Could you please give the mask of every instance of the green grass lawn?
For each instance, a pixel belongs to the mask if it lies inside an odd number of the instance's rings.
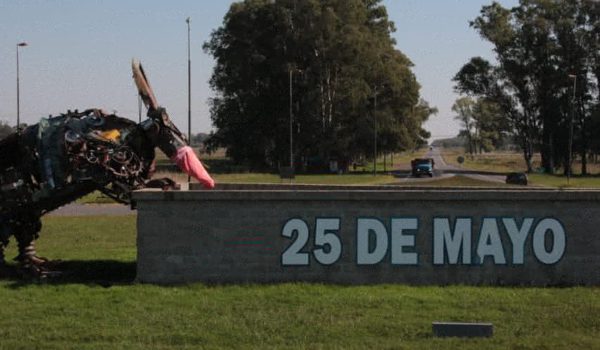
[[[446,163],[455,166],[474,170],[496,172],[521,172],[526,171],[526,164],[521,154],[516,152],[495,152],[480,154],[476,154],[472,156],[466,154],[462,148],[442,148],[441,153]],[[541,159],[538,153],[532,158],[534,168],[541,166]],[[459,164],[458,160],[459,155],[463,157],[465,163]]]
[[[400,183],[399,186],[404,187],[503,187],[501,188],[510,187],[516,187],[512,185],[507,185],[502,183],[480,180],[461,175],[457,175],[451,177],[439,179],[434,178],[428,181],[410,182],[411,181]]]
[[[298,184],[315,184],[338,185],[377,185],[393,183],[397,180],[391,175],[385,174],[378,174],[374,176],[370,173],[351,173],[342,175],[334,174],[297,175],[291,183]],[[278,174],[260,173],[235,173],[231,174],[211,174],[217,183],[259,183],[284,184],[291,182],[287,179],[281,179]],[[187,183],[187,175],[180,173],[174,173],[162,172],[156,174],[155,178],[168,177],[180,183]]]
[[[391,171],[398,169],[402,169],[406,170],[411,168],[411,160],[424,157],[428,150],[428,148],[422,148],[417,150],[398,153],[391,155],[386,155],[386,157],[380,156],[377,160],[377,171],[380,172],[386,170]],[[370,161],[366,161],[364,164],[357,167],[357,171],[363,171],[369,173],[373,171],[373,164],[372,160]]]
[[[297,175],[293,181],[296,184],[314,184],[337,185],[376,185],[393,183],[395,179],[392,175],[382,174],[374,175],[367,173],[362,174],[346,174],[338,175],[334,174],[320,175]],[[291,181],[280,179],[279,175],[273,174],[249,173],[247,174],[215,174],[215,181],[223,183],[288,183]]]
[[[446,163],[466,169],[495,172],[522,172],[526,171],[526,166],[521,153],[494,152],[485,154],[479,154],[472,157],[465,155],[464,149],[450,148],[448,149],[442,149],[442,154]],[[530,186],[534,186],[564,188],[600,188],[600,176],[596,175],[591,175],[583,176],[579,174],[580,163],[575,160],[573,168],[574,174],[569,181],[565,175],[553,175],[538,173],[528,174]],[[588,168],[592,174],[596,174],[600,171],[599,164],[589,163]],[[541,159],[538,153],[533,158],[533,163],[535,169],[541,166]],[[457,161],[458,156],[463,156],[465,160],[463,164],[459,164]]]
[[[529,180],[532,185],[541,186],[563,188],[600,188],[600,176],[586,176],[576,175],[571,177],[569,181],[566,176],[559,175],[537,174],[529,174],[528,177]]]
[[[443,287],[415,287],[396,285],[366,286],[355,287],[311,284],[242,285],[208,286],[200,284],[164,287],[131,283],[135,274],[135,217],[105,217],[83,218],[49,217],[44,219],[44,228],[37,246],[41,255],[64,260],[65,278],[43,282],[0,279],[0,349],[149,349],[248,348],[300,348],[499,349],[585,349],[600,348],[600,288],[507,288],[453,286]],[[437,339],[432,336],[431,321],[485,321],[494,323],[495,335],[489,339]],[[9,254],[16,254],[13,246]]]
[[[114,203],[115,201],[111,198],[105,195],[98,191],[95,191],[77,200],[77,203],[82,204],[97,204]]]
[[[527,170],[526,164],[521,153],[515,152],[494,152],[470,155],[466,154],[462,148],[445,148],[441,151],[446,163],[467,169],[496,172],[523,172]],[[590,159],[587,166],[589,174],[596,174],[600,172],[600,163],[595,163]],[[541,154],[535,153],[532,160],[534,170],[537,171],[541,166]],[[578,158],[573,161],[573,172],[577,177],[581,172],[581,163]],[[457,159],[460,155],[465,159],[462,165],[458,163]],[[557,173],[561,172],[560,168]]]

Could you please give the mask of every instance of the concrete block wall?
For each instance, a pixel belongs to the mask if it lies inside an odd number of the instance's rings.
[[[600,191],[461,189],[400,189],[386,186],[372,187],[230,185],[211,191],[141,191],[134,194],[138,210],[138,258],[137,277],[140,282],[165,284],[195,282],[220,283],[258,283],[300,281],[349,284],[403,283],[421,285],[469,284],[474,285],[600,285]]]

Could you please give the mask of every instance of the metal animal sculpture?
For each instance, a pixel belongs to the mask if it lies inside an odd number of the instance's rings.
[[[34,243],[40,233],[42,216],[93,191],[98,190],[121,203],[130,204],[130,195],[133,190],[149,187],[173,188],[177,185],[170,179],[151,180],[154,169],[155,149],[157,147],[189,174],[195,177],[210,189],[214,186],[214,182],[191,150],[185,137],[171,121],[165,109],[159,106],[140,64],[134,60],[132,64],[133,75],[139,94],[148,110],[148,118],[139,124],[127,119],[95,109],[90,109],[83,112],[71,111],[56,117],[43,118],[39,123],[20,130],[0,141],[0,267],[5,266],[4,251],[11,235],[16,238],[19,253],[15,259],[21,268],[40,276],[53,274],[51,261],[37,256]]]

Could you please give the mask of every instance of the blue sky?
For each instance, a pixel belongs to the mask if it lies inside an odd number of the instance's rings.
[[[232,1],[192,0],[188,1],[46,0],[0,0],[0,119],[14,123],[16,119],[16,44],[23,40],[30,45],[20,49],[21,81],[21,119],[28,123],[35,123],[42,117],[72,109],[99,107],[137,120],[137,98],[130,71],[130,59],[135,56],[141,60],[160,103],[165,106],[176,123],[183,130],[187,130],[187,34],[186,17],[191,17],[192,53],[192,132],[211,130],[207,100],[212,95],[208,83],[213,66],[212,58],[203,52],[202,45],[208,38],[211,31],[219,26]],[[413,69],[422,88],[421,95],[441,112],[424,126],[433,133],[433,138],[451,137],[457,134],[459,127],[453,118],[450,108],[457,97],[453,92],[451,78],[470,57],[479,55],[489,58],[493,57],[490,45],[482,41],[474,30],[468,27],[468,21],[476,17],[482,5],[489,4],[492,0],[384,0],[390,17],[396,23],[397,31],[394,35],[401,51],[408,55],[415,65]],[[518,0],[501,0],[505,7],[515,6]]]

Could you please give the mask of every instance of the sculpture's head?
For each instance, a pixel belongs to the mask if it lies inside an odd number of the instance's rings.
[[[164,108],[159,106],[140,63],[135,60],[132,63],[133,77],[139,92],[140,97],[148,109],[148,119],[141,123],[141,127],[146,135],[152,142],[157,147],[162,151],[185,172],[199,181],[207,188],[214,188],[214,181],[206,171],[188,143],[187,139],[174,124]]]
[[[166,154],[170,158],[174,157],[179,149],[190,145],[185,135],[180,132],[180,131],[171,120],[165,109],[161,107],[155,109],[150,109],[148,112],[148,118],[141,125],[147,136],[153,141],[154,145]]]

